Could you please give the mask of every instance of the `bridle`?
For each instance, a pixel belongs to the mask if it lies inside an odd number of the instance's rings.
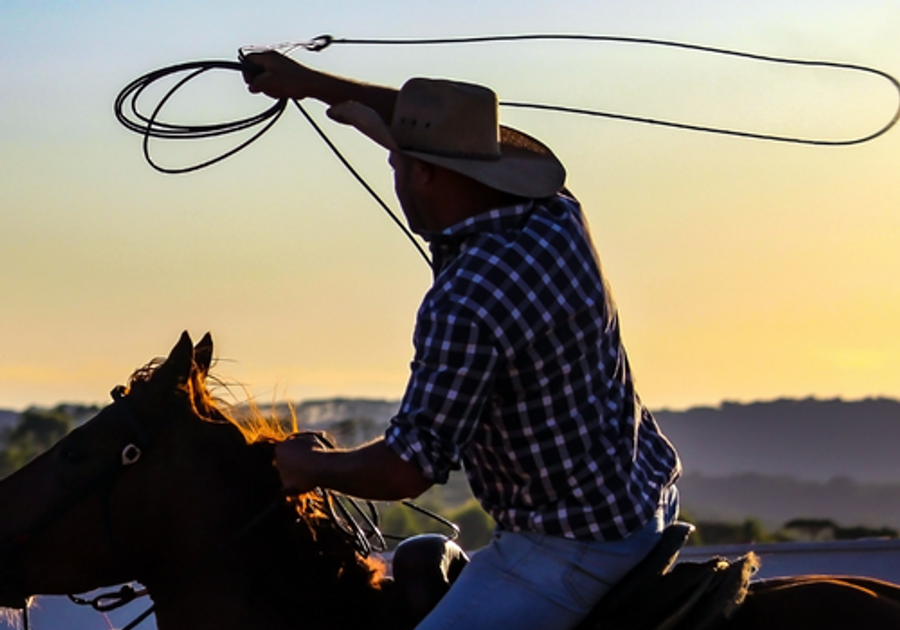
[[[119,386],[112,391],[114,402],[112,406],[117,406],[127,421],[134,434],[134,439],[122,448],[119,460],[106,466],[89,480],[69,495],[65,500],[43,515],[25,532],[20,534],[13,540],[0,545],[0,558],[12,553],[23,544],[51,525],[83,499],[107,483],[113,482],[124,469],[136,463],[149,443],[146,434],[141,427],[125,398],[125,387]]]
[[[18,535],[11,541],[0,545],[0,560],[15,569],[22,565],[18,553],[25,543],[34,539],[60,519],[73,507],[97,491],[107,489],[102,499],[103,511],[103,525],[108,545],[115,553],[116,543],[109,507],[112,487],[126,469],[138,463],[150,449],[157,436],[163,429],[166,422],[159,423],[150,430],[140,420],[130,401],[127,388],[120,385],[111,390],[112,405],[118,417],[124,420],[130,430],[116,460],[103,467],[88,480],[70,493],[59,503],[45,513],[23,533]],[[154,612],[159,604],[175,595],[219,558],[224,550],[236,543],[283,505],[283,498],[273,502],[236,533],[224,546],[200,561],[165,593],[121,630],[132,630]],[[91,605],[96,611],[107,612],[120,607],[147,593],[146,589],[135,589],[128,584],[114,592],[101,594],[91,599],[85,599],[70,595],[70,600],[79,605]],[[329,497],[327,503],[330,516],[350,538],[366,543],[366,534],[356,523],[341,500]],[[28,598],[23,594],[21,600],[22,624],[24,630],[29,630]],[[171,414],[162,412],[161,416],[167,419]],[[361,542],[354,544],[358,550]],[[352,528],[344,523],[353,523]]]
[[[71,492],[59,503],[45,513],[24,532],[17,535],[13,540],[0,544],[0,559],[14,567],[20,566],[19,552],[24,544],[34,539],[64,516],[70,510],[87,497],[100,490],[107,489],[103,497],[103,526],[108,542],[108,546],[115,551],[116,547],[109,508],[109,496],[116,481],[125,470],[138,462],[149,447],[154,436],[148,433],[139,421],[127,398],[127,388],[120,385],[111,390],[112,406],[116,408],[116,413],[125,420],[130,430],[130,439],[126,439],[117,459],[103,467],[89,479]],[[25,630],[29,629],[28,610],[28,599],[22,594],[21,610]]]
[[[0,559],[7,557],[15,559],[16,553],[25,542],[34,538],[86,497],[107,485],[110,491],[120,475],[128,468],[138,463],[167,423],[158,423],[151,432],[140,422],[128,398],[128,389],[120,385],[111,390],[112,406],[128,425],[131,435],[122,448],[118,461],[105,467],[87,482],[78,488],[61,503],[45,514],[26,532],[10,543],[0,547]],[[121,630],[132,630],[154,612],[160,602],[165,601],[181,591],[190,582],[219,558],[224,550],[234,544],[267,518],[285,502],[276,500],[256,516],[231,538],[225,545],[189,571],[171,588]],[[69,594],[70,600],[79,605],[89,605],[101,613],[113,610],[149,593],[146,589],[135,589],[128,584],[114,592],[101,594],[91,599],[84,599]],[[109,547],[115,551],[116,547],[110,514],[108,492],[103,498],[104,512],[103,521]],[[23,594],[21,607],[24,630],[29,630],[28,600]],[[171,415],[165,409],[160,415],[166,419]]]

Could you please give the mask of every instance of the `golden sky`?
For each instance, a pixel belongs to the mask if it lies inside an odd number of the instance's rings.
[[[900,4],[883,0],[718,2],[651,0],[632,7],[608,0],[452,3],[423,7],[422,2],[236,2],[72,3],[6,0],[0,8],[0,408],[63,402],[105,402],[107,391],[148,359],[165,354],[185,328],[197,338],[209,329],[218,343],[219,373],[261,400],[356,396],[399,398],[405,385],[415,309],[431,274],[408,242],[335,160],[296,111],[290,110],[262,140],[227,161],[197,173],[173,176],[156,173],[142,159],[139,138],[119,126],[112,114],[113,98],[129,81],[155,68],[197,59],[234,59],[238,46],[307,39],[325,32],[344,37],[415,37],[511,33],[567,32],[668,39],[766,54],[864,64],[900,75]],[[900,246],[900,130],[853,148],[808,147],[713,136],[599,119],[503,110],[504,120],[548,142],[568,165],[570,187],[583,202],[621,313],[623,331],[642,397],[653,408],[784,397],[900,397]],[[324,69],[396,86],[411,75],[442,76],[490,84],[504,100],[538,101],[758,131],[829,139],[864,135],[888,121],[897,105],[897,94],[885,81],[848,72],[783,67],[667,49],[612,44],[542,43],[429,48],[336,46],[319,54],[297,52],[297,59]],[[222,74],[179,92],[181,109],[202,122],[232,118],[269,105],[264,97],[247,95],[237,75]],[[393,201],[385,153],[323,119],[321,106],[308,107],[383,197]],[[153,148],[160,160],[173,165],[191,162],[198,150],[180,143]]]

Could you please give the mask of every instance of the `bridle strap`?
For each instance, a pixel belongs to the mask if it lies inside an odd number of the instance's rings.
[[[137,446],[142,450],[146,449],[150,444],[151,440],[144,428],[138,420],[130,405],[127,400],[127,388],[121,385],[114,387],[110,394],[116,404],[119,404],[121,408],[121,414],[125,419],[134,434]]]
[[[55,522],[79,502],[100,488],[105,484],[114,482],[123,469],[123,464],[120,459],[104,467],[93,477],[81,486],[77,488],[63,501],[53,509],[43,515],[25,532],[13,540],[5,543],[0,548],[0,558],[13,553],[24,543],[33,538]],[[146,444],[146,434],[141,428],[129,405],[123,396],[117,394],[117,387],[112,395],[116,401],[112,404],[117,406],[127,420],[138,443]]]

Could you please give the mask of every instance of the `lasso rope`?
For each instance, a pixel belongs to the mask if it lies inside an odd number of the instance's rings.
[[[826,61],[788,58],[660,39],[597,35],[563,34],[520,34],[423,39],[372,39],[336,38],[330,35],[322,35],[306,42],[290,42],[262,48],[245,47],[240,50],[239,61],[200,61],[178,64],[147,73],[127,85],[115,99],[114,111],[121,125],[143,137],[142,148],[145,159],[155,170],[169,174],[187,173],[215,164],[245,148],[258,139],[275,124],[286,108],[287,99],[278,100],[271,106],[258,114],[230,122],[201,125],[171,123],[160,120],[161,110],[173,95],[188,82],[211,70],[229,70],[243,72],[254,69],[243,60],[244,53],[273,50],[286,54],[298,49],[319,52],[333,45],[392,45],[403,46],[448,45],[545,40],[611,42],[676,48],[770,63],[850,71],[872,75],[887,81],[898,93],[898,103],[891,118],[879,129],[863,136],[838,140],[793,137],[706,126],[590,109],[540,103],[500,101],[502,107],[537,110],[605,118],[698,132],[793,144],[824,146],[850,146],[870,141],[888,132],[900,118],[900,82],[887,72],[863,65]],[[225,153],[193,165],[176,168],[165,167],[155,162],[150,153],[150,138],[188,140],[212,138],[252,128],[262,125],[253,135]],[[298,101],[293,99],[294,104],[336,157],[405,235],[426,262],[431,265],[429,257],[409,229],[362,177]],[[188,73],[169,89],[148,114],[143,114],[137,102],[148,87],[159,80],[180,73]]]
[[[435,38],[368,39],[360,38],[336,38],[330,35],[322,35],[306,42],[290,42],[270,47],[285,54],[297,49],[319,52],[333,45],[380,45],[403,46],[446,45],[529,41],[577,41],[619,43],[674,48],[769,63],[850,71],[872,75],[888,81],[900,96],[900,82],[889,73],[869,66],[848,63],[783,57],[753,53],[731,49],[660,39],[619,36],[579,34],[516,34],[512,35],[496,35]],[[759,133],[663,120],[652,117],[644,117],[550,104],[507,101],[499,102],[502,107],[539,110],[607,118],[631,122],[669,127],[691,131],[786,143],[822,146],[848,146],[870,141],[886,133],[900,120],[900,97],[898,104],[890,120],[877,130],[866,135],[842,140],[833,140],[806,138]]]

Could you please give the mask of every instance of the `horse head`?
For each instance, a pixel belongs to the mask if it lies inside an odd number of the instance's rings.
[[[188,435],[206,427],[191,421],[205,401],[198,389],[206,377],[212,357],[212,340],[207,334],[195,348],[186,332],[164,361],[136,372],[129,388],[119,387],[113,391],[114,402],[35,460],[0,483],[0,605],[19,606],[25,596],[37,593],[71,593],[142,577],[141,549],[156,535],[141,525],[141,520],[168,511],[162,498],[177,483],[191,483],[177,477],[180,473],[167,440],[189,441]],[[229,430],[232,444],[240,442],[235,432]],[[154,451],[166,451],[167,457],[156,457]],[[142,539],[142,545],[134,545],[137,537]]]
[[[155,361],[134,372],[127,385],[113,389],[113,402],[26,466],[0,483],[0,607],[20,607],[30,595],[78,593],[135,579],[147,586],[157,603],[158,627],[194,627],[208,624],[209,618],[185,618],[184,610],[202,610],[205,601],[231,622],[254,628],[261,617],[249,621],[248,609],[278,609],[274,602],[296,602],[297,589],[307,590],[326,603],[351,582],[358,591],[377,591],[377,572],[324,523],[315,497],[286,499],[271,461],[277,430],[264,439],[253,438],[210,393],[206,384],[213,355],[213,341],[208,334],[195,346],[185,332],[165,359]],[[280,619],[297,619],[298,611],[277,610]],[[202,577],[184,581],[190,573]]]

